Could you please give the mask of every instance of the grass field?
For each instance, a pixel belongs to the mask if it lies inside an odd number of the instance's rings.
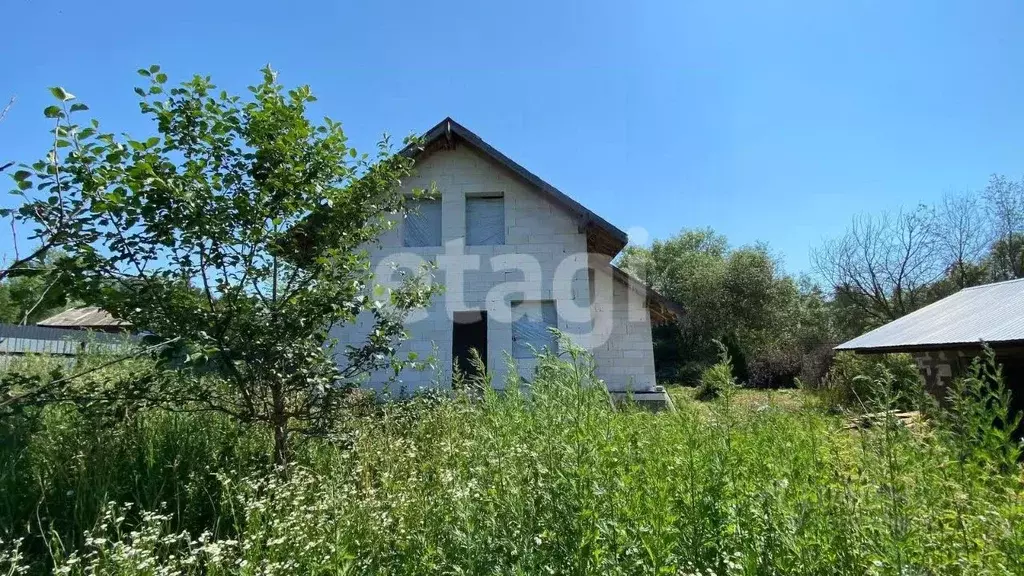
[[[737,388],[734,393],[732,399],[734,405],[738,410],[756,411],[761,410],[776,409],[788,412],[797,412],[803,410],[814,410],[819,404],[818,400],[813,394],[797,389],[757,389]],[[676,406],[699,402],[695,398],[696,388],[676,385],[670,385],[665,387]],[[703,406],[710,409],[711,404],[700,401],[696,406]]]
[[[548,359],[530,395],[430,397],[373,407],[341,417],[334,434],[299,441],[290,468],[276,471],[270,464],[271,440],[263,429],[241,426],[215,414],[148,412],[110,415],[57,405],[0,419],[0,536],[3,540],[0,574],[55,571],[73,574],[1024,574],[1024,486],[1019,466],[1004,448],[984,440],[986,407],[980,407],[973,427],[936,422],[911,430],[888,420],[866,430],[847,431],[842,420],[815,409],[813,399],[798,391],[741,391],[710,403],[695,402],[686,389],[672,389],[678,412],[610,411],[606,396],[591,380],[587,357],[568,363]]]

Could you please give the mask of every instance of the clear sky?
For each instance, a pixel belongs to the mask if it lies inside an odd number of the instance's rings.
[[[355,145],[368,149],[385,130],[397,136],[424,131],[448,114],[515,160],[621,228],[643,227],[659,239],[686,227],[712,226],[736,245],[762,240],[784,255],[789,271],[809,270],[809,249],[826,236],[840,233],[854,213],[933,201],[945,192],[982,188],[991,172],[1024,175],[1024,4],[1009,1],[793,2],[565,2],[522,0],[515,2],[336,2],[104,1],[8,0],[0,11],[0,99],[18,98],[0,128],[0,160],[34,160],[45,154],[49,124],[40,111],[51,102],[46,87],[60,84],[86,102],[107,129],[140,135],[149,129],[139,114],[132,87],[141,83],[134,70],[156,62],[176,81],[195,73],[210,74],[221,87],[238,92],[258,80],[258,69],[269,61],[287,85],[310,84],[319,99],[313,112],[341,120]],[[10,254],[10,238],[0,233],[0,253]]]

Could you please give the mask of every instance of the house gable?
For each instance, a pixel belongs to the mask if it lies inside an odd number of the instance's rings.
[[[552,198],[474,147],[462,145],[418,157],[413,176],[403,181],[403,192],[410,193],[418,189],[436,188],[440,203],[441,232],[440,245],[404,247],[403,228],[409,225],[408,220],[400,220],[394,229],[381,238],[381,248],[388,252],[398,248],[425,256],[444,252],[444,245],[453,241],[462,243],[467,254],[493,255],[508,254],[528,254],[538,258],[542,264],[556,264],[570,254],[586,254],[589,246],[586,229],[581,229],[578,217]],[[466,241],[469,204],[476,198],[501,198],[504,208],[503,241],[495,245],[474,245]]]
[[[531,378],[537,361],[523,351],[524,329],[536,321],[554,327],[594,353],[596,374],[613,390],[653,390],[655,383],[650,324],[675,318],[658,295],[610,264],[625,243],[627,235],[496,151],[448,118],[416,147],[402,151],[416,159],[413,174],[402,182],[403,193],[435,188],[438,194],[426,210],[395,215],[395,225],[369,251],[377,282],[388,285],[401,279],[403,270],[416,270],[424,261],[437,264],[431,279],[446,288],[426,309],[415,312],[406,323],[409,335],[400,352],[435,358],[441,374],[403,370],[399,389],[446,384],[453,361],[477,338],[485,351],[485,362],[497,388],[516,382],[515,374],[509,374],[506,354],[517,354],[516,371],[524,378]],[[372,316],[363,313],[356,323],[331,331],[340,345],[360,343],[374,324]],[[467,221],[482,214],[500,233],[467,234]],[[366,384],[379,388],[385,384],[387,374],[374,374]],[[516,323],[517,311],[534,311],[528,324]],[[558,310],[552,319],[544,311]],[[464,318],[476,318],[468,327]],[[488,198],[486,205],[473,201]],[[497,197],[501,212],[495,214]]]
[[[432,155],[440,151],[449,151],[464,147],[469,147],[508,173],[528,184],[574,218],[579,231],[586,234],[588,252],[604,254],[611,258],[624,248],[629,239],[626,233],[500,152],[471,131],[448,117],[427,131],[419,143],[405,148],[402,153],[422,162]]]
[[[591,260],[591,266],[606,268],[615,281],[642,295],[655,323],[670,323],[681,319],[684,314],[683,308],[613,265],[610,261],[627,245],[628,237],[626,233],[545,181],[487,143],[477,135],[448,116],[425,133],[420,142],[403,149],[402,154],[415,158],[419,167],[429,166],[436,156],[451,157],[451,153],[458,151],[469,152],[479,161],[487,162],[507,178],[515,179],[534,191],[544,199],[543,205],[549,205],[567,215],[576,226],[577,231],[585,235],[587,253],[602,256]],[[520,233],[529,234],[534,227],[524,226],[528,214],[522,211],[518,216]],[[535,215],[539,216],[549,214],[544,210]]]

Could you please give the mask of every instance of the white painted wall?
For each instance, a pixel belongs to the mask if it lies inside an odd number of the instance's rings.
[[[444,373],[405,371],[399,384],[392,384],[392,394],[437,384],[447,387],[451,368],[452,318],[454,311],[487,310],[488,369],[494,376],[494,387],[503,388],[507,379],[505,353],[512,349],[512,325],[508,321],[509,300],[555,300],[559,309],[559,327],[594,352],[599,374],[614,389],[641,389],[654,385],[650,322],[640,299],[639,310],[629,314],[629,290],[620,284],[608,292],[602,282],[591,282],[587,271],[586,238],[574,216],[515,175],[469,147],[461,144],[455,150],[435,152],[417,164],[416,175],[403,183],[407,191],[436,185],[442,199],[442,246],[407,248],[402,245],[402,222],[381,238],[381,247],[370,250],[372,264],[396,260],[396,254],[411,253],[444,264],[446,252],[465,244],[465,196],[502,193],[505,200],[505,245],[490,246],[463,246],[458,250],[479,258],[479,270],[465,272],[463,298],[457,298],[458,275],[439,270],[434,280],[447,285],[447,294],[438,295],[430,307],[407,324],[411,337],[402,350],[418,352],[422,358],[433,353]],[[613,307],[609,342],[592,338],[591,284],[611,295],[595,299],[596,310],[602,313]],[[364,315],[356,325],[332,330],[341,345],[361,342],[372,325],[372,317]],[[380,391],[385,375],[374,375],[366,384]],[[520,254],[532,255],[527,272],[519,271]],[[533,362],[520,362],[519,371],[526,378],[532,374]],[[540,289],[523,295],[521,282]],[[501,262],[491,262],[498,255],[511,270],[501,270]],[[564,271],[578,269],[571,277]]]

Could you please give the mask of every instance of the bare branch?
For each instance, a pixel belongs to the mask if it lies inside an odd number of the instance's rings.
[[[992,232],[985,218],[979,198],[973,194],[966,192],[957,194],[947,193],[943,198],[937,210],[936,218],[938,227],[942,233],[936,235],[937,247],[946,263],[949,275],[957,288],[967,287],[975,281],[970,271],[983,259],[992,239]]]
[[[824,246],[812,253],[812,261],[818,272],[837,294],[847,296],[850,304],[856,307],[875,324],[887,322],[908,313],[923,303],[923,292],[944,273],[944,267],[936,247],[936,228],[930,211],[920,208],[915,211],[856,216],[844,236],[827,241]]]
[[[7,104],[0,112],[0,123],[5,119],[8,112],[14,104],[16,98],[12,96]],[[2,172],[16,163],[12,161],[1,164],[0,167],[0,172]]]
[[[12,96],[7,104],[0,112],[0,123],[4,120],[9,111],[15,103],[16,97]]]
[[[1024,183],[1008,180],[1003,176],[993,175],[983,194],[986,210],[993,222],[993,276],[997,279],[1012,279],[1024,277]]]
[[[57,274],[45,288],[36,301],[24,314],[21,324],[26,326],[28,323],[28,319],[31,315],[44,300],[51,289],[55,286],[63,274],[59,272]]]

